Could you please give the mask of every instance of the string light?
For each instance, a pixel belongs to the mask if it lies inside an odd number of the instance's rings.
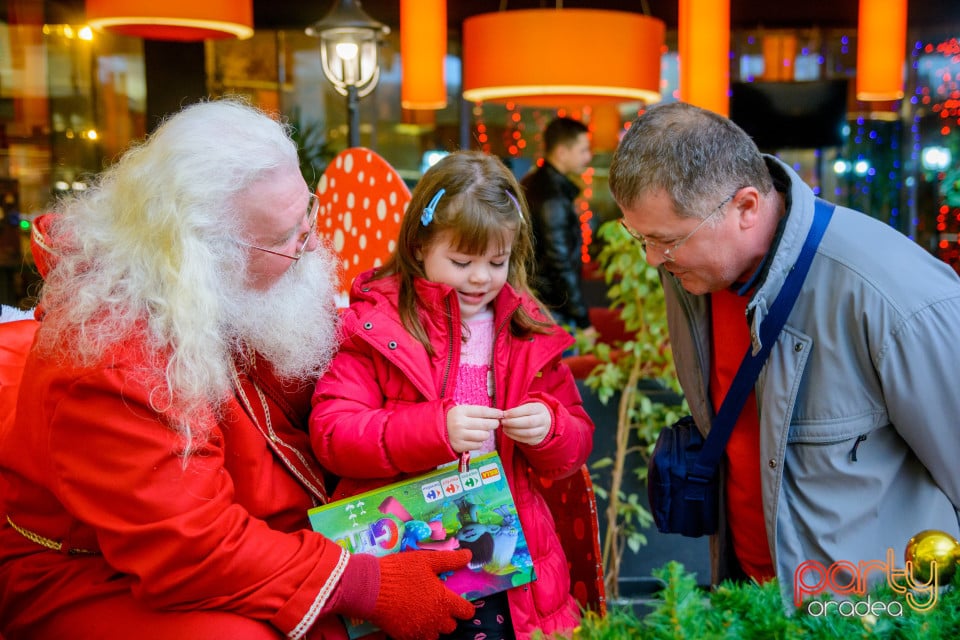
[[[938,257],[960,272],[960,189],[960,174],[951,161],[944,161],[941,151],[931,154],[931,150],[956,148],[956,138],[960,124],[960,41],[953,37],[939,42],[916,42],[912,52],[913,64],[917,85],[909,101],[916,107],[913,122],[911,160],[924,169],[924,183],[928,185],[927,193],[935,201],[922,203],[928,215],[921,209],[917,224],[919,229],[924,230],[924,219],[929,220],[930,247],[935,250]]]

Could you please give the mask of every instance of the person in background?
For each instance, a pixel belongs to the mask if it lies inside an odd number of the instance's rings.
[[[102,638],[346,638],[339,614],[369,619],[397,638],[434,638],[474,612],[475,607],[446,588],[436,575],[466,565],[470,552],[435,552],[386,558],[354,555],[309,528],[307,510],[326,501],[325,471],[310,453],[307,425],[311,392],[336,348],[336,261],[314,234],[319,204],[298,170],[297,151],[286,126],[239,100],[195,103],[167,119],[146,141],[130,149],[85,192],[59,204],[43,238],[50,265],[41,294],[39,331],[25,362],[14,422],[0,437],[0,482],[5,488],[0,525],[0,632],[6,640],[77,637]]]
[[[582,173],[591,161],[591,150],[587,127],[580,121],[566,117],[557,117],[548,124],[543,133],[544,155],[542,166],[523,177],[522,184],[531,214],[531,224],[535,253],[531,275],[532,288],[550,310],[557,322],[568,329],[586,329],[590,327],[590,320],[582,289],[582,248],[583,242],[580,219],[573,202],[580,192],[580,187],[567,176]]]
[[[957,510],[960,505],[960,439],[955,431],[960,410],[955,378],[960,354],[960,282],[954,271],[895,229],[859,212],[837,205],[795,303],[726,446],[722,477],[726,504],[713,550],[713,580],[748,577],[760,581],[777,577],[786,606],[793,606],[816,589],[795,593],[795,572],[819,562],[836,585],[853,585],[850,568],[901,557],[910,537],[929,528],[960,536]],[[654,106],[634,121],[619,144],[611,163],[609,187],[623,214],[623,225],[639,242],[647,261],[659,268],[667,303],[669,334],[681,386],[700,431],[707,432],[746,350],[759,348],[759,329],[799,254],[814,218],[815,194],[788,165],[774,157],[761,154],[749,136],[729,119],[682,102]],[[879,580],[886,574],[875,570],[867,579]]]
[[[528,638],[538,628],[546,634],[573,629],[579,623],[579,608],[571,594],[568,565],[549,510],[538,488],[538,477],[557,479],[575,473],[585,462],[592,447],[593,423],[585,411],[573,377],[560,355],[574,340],[550,319],[527,287],[527,267],[532,254],[528,218],[516,179],[499,159],[482,153],[461,151],[447,156],[426,172],[415,188],[400,228],[396,251],[382,268],[364,273],[353,283],[350,306],[343,316],[343,340],[330,368],[317,384],[310,424],[311,440],[319,460],[341,478],[334,498],[346,497],[434,469],[467,453],[499,451],[534,565],[536,581],[478,601],[476,618],[462,623],[452,638]]]

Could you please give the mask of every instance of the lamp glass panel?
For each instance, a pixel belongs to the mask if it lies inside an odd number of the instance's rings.
[[[321,47],[321,57],[323,72],[340,93],[344,93],[347,86],[354,86],[362,90],[372,83],[378,75],[377,70],[378,47],[375,32],[361,29],[338,28],[324,31],[320,33]]]

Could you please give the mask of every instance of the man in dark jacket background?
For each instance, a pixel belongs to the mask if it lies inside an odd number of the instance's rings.
[[[542,166],[525,176],[522,183],[531,213],[533,234],[535,242],[536,268],[531,281],[539,297],[550,309],[557,321],[569,329],[591,327],[581,287],[582,260],[581,256],[582,238],[579,216],[573,202],[580,192],[579,186],[568,178],[566,174],[581,174],[592,159],[587,127],[580,121],[565,117],[556,117],[544,130],[544,160]]]

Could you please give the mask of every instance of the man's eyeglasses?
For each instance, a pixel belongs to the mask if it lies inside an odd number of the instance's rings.
[[[711,219],[723,210],[724,206],[731,201],[737,192],[734,192],[715,207],[710,214],[705,217],[686,235],[680,239],[672,243],[660,243],[649,239],[638,233],[628,226],[623,218],[619,220],[623,227],[633,238],[639,242],[646,255],[652,248],[659,251],[665,261],[675,261],[675,252],[685,243]]]
[[[309,229],[304,235],[303,239],[297,250],[293,255],[258,246],[241,241],[240,244],[247,247],[271,254],[284,257],[295,261],[299,260],[305,252],[311,238],[314,234],[316,229],[320,204],[318,197],[312,192],[308,202],[306,217]]]

